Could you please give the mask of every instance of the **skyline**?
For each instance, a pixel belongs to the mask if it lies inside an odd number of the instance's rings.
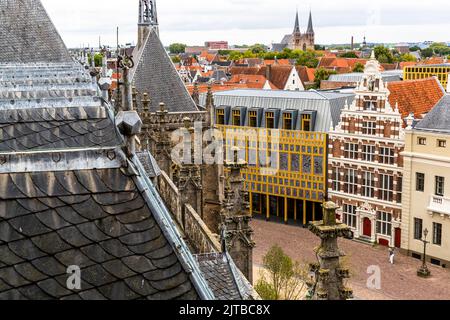
[[[282,5],[273,6],[273,2],[266,0],[247,0],[243,1],[229,0],[217,0],[213,9],[206,0],[197,0],[193,2],[177,2],[173,1],[157,1],[161,38],[165,45],[176,42],[181,42],[190,45],[201,45],[206,41],[224,40],[236,45],[260,43],[269,44],[279,42],[284,35],[292,32],[297,7],[299,12],[301,30],[305,31],[309,12],[311,8],[316,35],[316,44],[340,44],[349,43],[352,35],[356,43],[362,42],[365,35],[368,42],[381,43],[436,41],[449,41],[446,30],[450,29],[450,25],[445,14],[450,11],[450,3],[443,0],[434,0],[424,3],[416,0],[408,2],[408,6],[384,0],[369,4],[354,0],[343,0],[338,3],[327,0],[311,5],[304,3],[300,5],[294,0],[284,0]],[[116,45],[116,27],[120,28],[119,43],[136,43],[138,1],[127,1],[130,5],[121,7],[121,0],[111,0],[105,7],[105,1],[91,2],[83,0],[62,3],[58,0],[44,0],[42,1],[68,47],[79,47],[83,45],[97,46],[100,36],[103,44]],[[121,13],[115,12],[118,6]]]

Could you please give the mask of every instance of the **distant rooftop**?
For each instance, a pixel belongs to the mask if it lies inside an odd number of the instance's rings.
[[[356,83],[361,81],[363,77],[364,73],[349,73],[345,74],[339,74],[331,75],[328,81],[333,82],[343,82]],[[381,72],[383,81],[388,82],[396,81],[400,81],[402,77],[403,72],[401,70],[397,71],[391,71]]]

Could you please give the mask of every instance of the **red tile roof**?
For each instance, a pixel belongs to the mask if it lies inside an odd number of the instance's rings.
[[[264,60],[264,65],[291,65],[289,59],[278,59],[276,60]]]
[[[426,79],[406,81],[391,82],[387,85],[391,93],[389,97],[389,102],[394,109],[397,103],[403,118],[406,118],[409,114],[414,113],[415,117],[419,119],[425,114],[429,112],[445,94],[443,89],[438,80],[435,77]]]

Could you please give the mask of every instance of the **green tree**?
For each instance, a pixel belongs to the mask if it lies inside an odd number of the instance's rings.
[[[250,51],[255,54],[258,54],[267,52],[267,47],[263,44],[254,44],[254,45],[250,47]]]
[[[94,60],[96,68],[97,67],[101,67],[103,62],[103,55],[101,53],[96,53],[94,56]],[[92,62],[92,56],[89,52],[88,55],[88,60],[90,66]]]
[[[358,62],[357,62],[354,67],[353,70],[353,72],[359,73],[363,73],[365,68],[365,67],[362,63]]]
[[[416,46],[414,46],[410,48],[411,53],[412,52],[415,52],[420,51],[420,47]]]
[[[174,43],[169,46],[169,50],[171,54],[178,54],[185,53],[186,45],[181,43]]]
[[[399,60],[402,62],[416,62],[417,60],[417,59],[414,55],[407,53],[402,55],[401,55]]]
[[[351,51],[347,52],[346,52],[339,55],[339,57],[344,58],[358,58],[358,57],[355,52]]]
[[[381,63],[393,63],[394,61],[394,57],[391,51],[387,48],[383,46],[378,46],[374,48],[375,54],[376,59]]]
[[[436,54],[440,56],[447,56],[449,53],[450,55],[450,47],[449,47],[444,43],[433,43],[430,47],[434,52]]]
[[[334,74],[338,73],[337,72],[333,70],[329,70],[321,67],[322,68],[318,68],[315,72],[315,84],[316,88],[320,88],[321,81],[325,81],[329,79],[330,75]]]
[[[421,57],[424,58],[429,58],[433,56],[434,54],[434,52],[432,48],[427,48],[422,50],[421,51]]]
[[[178,56],[173,56],[171,59],[173,63],[179,63],[181,62],[181,58]]]
[[[306,280],[308,276],[308,269],[306,265],[302,265],[294,261],[288,256],[283,251],[279,246],[273,246],[263,259],[263,266],[266,272],[261,274],[261,278],[256,284],[255,289],[264,300],[299,300],[306,286]]]
[[[296,59],[296,64],[298,65],[305,66],[311,68],[315,68],[318,66],[319,62],[318,58],[315,52],[313,51],[301,51],[298,57],[292,58]]]

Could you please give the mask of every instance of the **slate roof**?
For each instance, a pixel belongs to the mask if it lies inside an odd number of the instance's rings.
[[[157,163],[156,159],[152,156],[150,152],[146,151],[141,151],[143,152],[137,152],[137,155],[147,174],[148,178],[153,178],[157,177],[161,175],[161,170]]]
[[[220,300],[246,300],[251,299],[254,294],[251,286],[242,276],[238,275],[239,271],[228,253],[217,253],[215,254],[211,254],[197,255],[196,257],[199,263],[200,268],[209,284],[211,289],[214,293],[215,297]],[[235,279],[240,279],[245,281],[238,281]]]
[[[4,61],[15,62],[70,62],[71,58],[63,42],[39,0],[0,0],[0,63]]]
[[[13,93],[14,101],[0,99],[0,131],[3,136],[0,149],[0,299],[170,299],[175,298],[196,299],[208,296],[208,287],[199,270],[195,271],[194,259],[179,235],[166,221],[171,221],[145,174],[141,163],[136,159],[127,159],[121,148],[123,141],[115,126],[110,107],[91,95],[88,89],[84,97],[79,89],[85,85],[75,81],[66,89],[79,92],[75,98],[60,94],[49,99]],[[70,291],[66,286],[68,266],[77,265],[81,267],[82,290]],[[5,67],[0,73],[9,76],[7,81],[0,82],[2,89],[10,83],[18,68]],[[58,66],[40,66],[35,74],[58,74]],[[36,88],[44,93],[45,82],[37,75]],[[47,85],[50,92],[53,87],[50,80]],[[83,107],[84,101],[89,101],[91,106]],[[73,73],[80,67],[73,65]],[[180,248],[173,247],[178,241]]]
[[[450,95],[446,93],[442,98],[430,112],[425,116],[423,120],[418,123],[415,127],[415,129],[419,130],[436,132],[440,132],[446,134],[450,134]]]
[[[148,173],[136,155],[126,156],[123,150],[124,141],[117,128],[111,106],[95,95],[96,87],[86,81],[89,77],[77,63],[24,63],[3,61],[0,65],[0,92],[8,91],[8,96],[0,96],[0,126],[2,134],[0,152],[0,299],[82,299],[86,300],[109,299],[114,300],[153,299],[157,300],[178,299],[216,299],[198,264],[176,227],[160,196],[148,177]],[[69,266],[78,266],[81,270],[81,289],[70,290],[67,286]],[[1,2],[0,12],[13,8],[5,5],[15,1]],[[48,39],[53,34],[41,34]],[[238,277],[237,282],[245,281]],[[56,89],[59,84],[65,85]]]
[[[153,113],[159,110],[159,103],[164,102],[169,112],[184,112],[199,111],[194,102],[189,94],[185,86],[163,46],[155,29],[151,29],[147,38],[144,44],[140,50],[133,53],[134,59],[136,64],[131,73],[132,83],[140,93],[148,93],[151,100],[150,109]],[[138,104],[140,109],[140,100]]]

